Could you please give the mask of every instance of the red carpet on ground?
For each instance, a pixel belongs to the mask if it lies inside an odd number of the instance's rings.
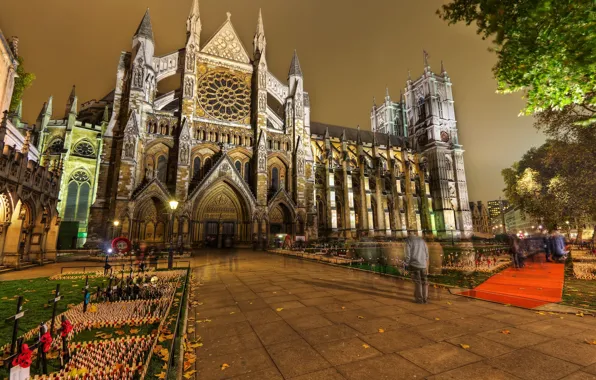
[[[564,264],[546,263],[543,255],[535,255],[533,261],[528,260],[525,267],[521,269],[509,268],[491,277],[485,282],[472,290],[464,291],[461,295],[527,308],[534,308],[545,304],[562,302],[562,292],[564,281]]]

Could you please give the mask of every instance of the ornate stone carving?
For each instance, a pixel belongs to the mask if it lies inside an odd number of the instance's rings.
[[[143,86],[143,68],[139,67],[136,67],[134,73],[134,77],[133,86],[140,88],[144,87]]]
[[[184,92],[184,97],[187,98],[191,98],[193,97],[194,87],[194,82],[192,78],[188,77],[186,79],[185,77]]]
[[[264,112],[266,111],[267,103],[267,94],[264,92],[260,92],[259,95],[258,102],[258,106],[259,112]]]
[[[250,60],[244,49],[242,43],[236,34],[231,24],[228,20],[215,36],[212,38],[202,50],[202,52],[215,56],[220,57],[239,62],[250,64]]]
[[[195,58],[194,45],[191,44],[188,49],[186,53],[186,70],[191,71],[193,71],[195,66]]]

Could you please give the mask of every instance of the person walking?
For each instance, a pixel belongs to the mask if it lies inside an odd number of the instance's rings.
[[[565,243],[565,239],[563,235],[559,231],[555,230],[552,235],[553,247],[552,256],[553,254],[553,259],[560,262],[564,262],[567,257],[568,251],[566,251]]]
[[[406,241],[406,252],[405,263],[408,269],[411,274],[414,285],[414,302],[422,304],[428,303],[428,274],[427,270],[429,263],[429,254],[427,246],[424,240],[411,231]]]

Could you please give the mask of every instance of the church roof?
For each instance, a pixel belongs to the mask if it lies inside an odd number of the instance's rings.
[[[152,41],[154,39],[151,22],[150,18],[149,9],[147,9],[145,14],[135,34],[135,38],[137,36],[142,36],[148,38]]]
[[[342,133],[345,133],[347,140],[352,141],[357,141],[358,130],[353,128],[327,124],[316,122],[311,122],[310,128],[311,130],[311,134],[315,134],[323,137],[328,129],[330,138],[336,138],[341,139]],[[360,136],[363,142],[371,144],[373,143],[373,133],[369,131],[360,130]],[[388,135],[383,133],[376,133],[376,141],[383,145],[386,145]],[[402,138],[394,135],[390,135],[392,146],[397,147],[402,146]]]

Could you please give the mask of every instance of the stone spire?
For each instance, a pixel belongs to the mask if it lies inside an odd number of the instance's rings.
[[[347,142],[346,134],[345,129],[345,127],[342,131],[341,140],[341,142]]]
[[[200,17],[199,0],[192,0],[192,4],[190,12],[186,23],[187,31],[187,44],[190,40],[194,40],[197,46],[200,40],[200,34],[202,29],[202,25]]]
[[[254,53],[255,59],[265,54],[266,43],[266,39],[264,29],[264,27],[261,8],[259,11],[257,27],[253,41]]]
[[[390,101],[391,98],[390,97],[389,91],[388,87],[386,87],[386,91],[385,98],[386,101]]]
[[[109,108],[107,104],[104,109],[104,110],[102,118],[102,123],[106,123],[105,124],[109,123]]]
[[[294,76],[298,76],[302,77],[303,75],[297,53],[295,49],[294,52],[289,72],[288,77]]]
[[[326,127],[324,138],[327,139],[329,139],[330,138],[329,131],[328,127]]]
[[[73,86],[67,102],[65,110],[65,114],[64,118],[67,119],[70,114],[77,114],[77,108],[78,104],[76,93],[76,88],[74,84]]]
[[[357,144],[362,145],[362,140],[360,131],[360,127],[358,124],[357,129]]]
[[[152,41],[154,40],[151,21],[150,18],[149,9],[147,9],[145,14],[135,33],[134,37],[144,37]]]

